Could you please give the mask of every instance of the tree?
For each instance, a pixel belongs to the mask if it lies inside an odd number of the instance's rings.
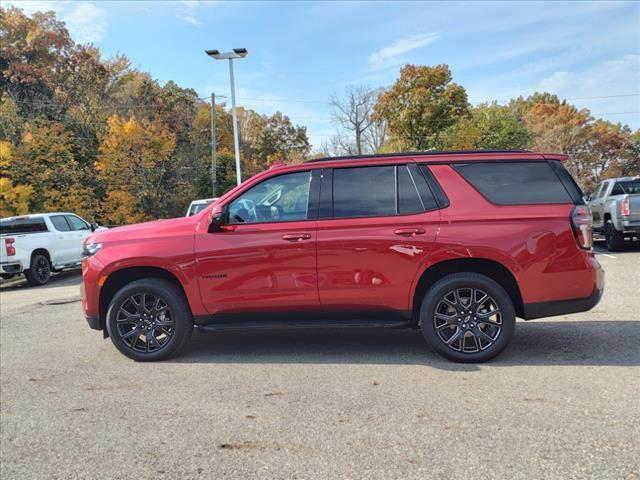
[[[442,133],[460,119],[470,115],[465,88],[452,82],[452,76],[448,66],[443,64],[434,67],[424,66],[406,65],[401,69],[399,78],[390,89],[379,96],[375,105],[373,118],[378,121],[386,121],[391,134],[402,148],[421,150],[440,147]]]
[[[14,185],[9,177],[0,177],[0,217],[25,214],[29,212],[29,202],[33,192],[33,188],[29,185]],[[6,141],[0,141],[0,170],[7,173],[12,166],[13,160],[13,148],[12,144]]]
[[[511,108],[506,106],[501,106],[496,103],[481,104],[472,109],[470,118],[464,118],[446,131],[444,137],[444,148],[459,149],[523,149],[527,148],[532,136],[525,125]]]
[[[349,153],[353,153],[359,155],[371,150],[371,142],[368,141],[367,135],[377,122],[373,118],[373,111],[377,96],[377,92],[367,87],[347,88],[342,99],[332,95],[330,102],[333,106],[332,118],[342,131],[338,134],[342,139],[338,142],[346,145],[353,145],[353,148],[349,147]],[[374,132],[374,141],[378,139]],[[384,121],[381,121],[380,124],[384,125]]]
[[[105,204],[104,218],[108,221],[116,223],[163,217],[167,210],[167,197],[172,189],[170,173],[173,169],[170,160],[176,144],[175,135],[164,125],[158,122],[139,121],[132,117],[127,120],[115,114],[108,119],[108,133],[101,137],[100,151],[96,165],[99,180],[103,182],[107,196]]]

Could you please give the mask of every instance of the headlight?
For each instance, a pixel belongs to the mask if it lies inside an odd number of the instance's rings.
[[[94,255],[100,251],[102,247],[102,243],[88,243],[83,245],[83,257],[89,257]]]

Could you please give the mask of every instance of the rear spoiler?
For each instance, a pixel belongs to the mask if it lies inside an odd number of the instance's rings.
[[[554,160],[565,161],[569,159],[569,155],[557,153],[541,153],[542,157],[548,160]]]

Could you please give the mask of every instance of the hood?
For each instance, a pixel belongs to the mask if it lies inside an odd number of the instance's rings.
[[[195,217],[181,217],[179,218],[158,220],[122,226],[94,232],[91,236],[91,241],[95,243],[106,241],[132,240],[143,238],[151,238],[167,236],[183,235],[189,233],[194,233],[196,224]]]

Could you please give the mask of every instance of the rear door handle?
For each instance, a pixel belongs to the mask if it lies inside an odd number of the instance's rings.
[[[420,235],[425,233],[425,230],[421,228],[401,228],[394,230],[394,234],[398,235],[407,236],[411,236]]]
[[[311,235],[307,233],[289,233],[291,234],[286,234],[282,235],[282,239],[288,241],[294,242],[298,241],[307,240],[311,238]]]

